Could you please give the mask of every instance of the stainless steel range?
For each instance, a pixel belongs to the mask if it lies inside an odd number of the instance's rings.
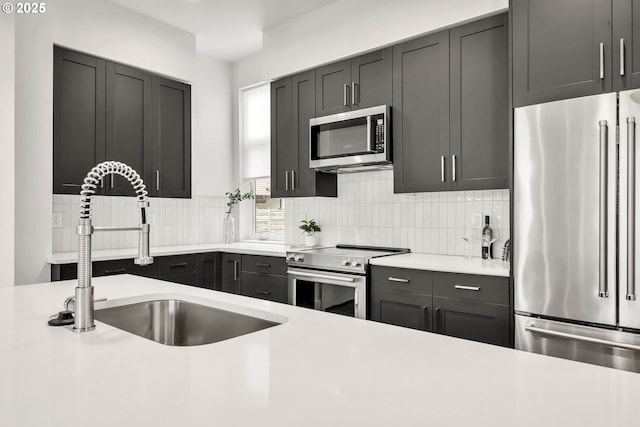
[[[370,266],[369,261],[373,258],[409,252],[410,249],[372,247],[345,245],[338,245],[334,247],[312,248],[293,248],[286,253],[286,260],[288,265],[289,291],[289,302],[293,305],[366,319],[368,315],[368,295]]]

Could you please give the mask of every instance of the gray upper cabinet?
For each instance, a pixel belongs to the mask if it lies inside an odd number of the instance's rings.
[[[615,67],[612,60],[619,46],[612,43],[612,0],[512,0],[513,38],[513,95],[515,107],[574,97],[584,96],[612,91],[612,77]]]
[[[327,65],[316,70],[316,117],[338,113],[353,109],[357,109],[380,105],[390,105],[392,100],[392,48],[387,48],[350,59]]]
[[[640,30],[640,0],[613,0],[613,43],[613,90],[617,91],[620,90],[631,89],[640,87],[640,31],[634,31],[634,29]]]
[[[507,16],[503,14],[455,28],[450,31],[450,142],[448,164],[450,173],[445,178],[449,190],[468,190],[502,188],[508,188],[509,152],[509,131],[508,127],[509,107],[508,78],[508,49]]]
[[[84,177],[93,166],[105,160],[105,75],[106,65],[104,60],[79,53],[55,47],[54,52],[54,113],[53,117],[54,135],[53,160],[53,192],[59,194],[79,194]]]
[[[189,85],[156,76],[149,72],[54,46],[54,97],[53,192],[57,194],[79,194],[84,177],[93,166],[106,160],[121,161],[133,167],[143,178],[151,196],[166,197],[191,197],[191,97]],[[110,195],[134,195],[131,185],[121,176],[108,176],[99,185],[95,194]]]
[[[152,125],[151,74],[144,71],[114,63],[107,62],[106,99],[106,159],[123,162],[132,167],[141,174],[151,168],[152,138]],[[135,192],[129,182],[121,176],[110,175],[103,184],[108,195],[119,195],[134,196]]]
[[[179,198],[191,198],[191,89],[189,85],[159,77],[154,75],[152,80],[153,106],[153,153],[151,170],[145,170],[145,180],[152,196]]]
[[[393,74],[394,78],[392,117],[393,126],[394,192],[442,191],[446,188],[443,167],[449,152],[449,32],[445,31],[394,46]]]
[[[337,196],[337,175],[318,172],[309,168],[309,120],[315,116],[315,108],[316,80],[314,71],[308,71],[273,82],[271,88],[271,197]]]
[[[508,122],[509,111],[508,86],[508,52],[506,14],[501,14],[408,42],[394,47],[393,133],[394,173],[394,189],[395,193],[508,188],[509,145]]]

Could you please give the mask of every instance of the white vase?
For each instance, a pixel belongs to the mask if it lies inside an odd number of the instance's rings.
[[[314,235],[311,235],[305,234],[304,238],[305,244],[305,246],[310,247],[317,246],[317,237],[314,233]]]

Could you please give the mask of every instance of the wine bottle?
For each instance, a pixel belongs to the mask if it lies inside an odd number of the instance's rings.
[[[492,257],[491,250],[491,242],[493,239],[493,231],[489,224],[489,218],[488,214],[485,218],[485,224],[482,230],[482,236],[481,240],[482,250],[482,259],[488,259]]]

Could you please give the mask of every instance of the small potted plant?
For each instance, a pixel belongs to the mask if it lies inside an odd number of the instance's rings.
[[[245,200],[253,199],[256,197],[252,191],[242,194],[237,187],[234,191],[225,193],[228,198],[226,215],[223,224],[223,235],[224,243],[233,243],[235,240],[235,221],[232,215],[233,209],[240,201]]]
[[[308,219],[302,219],[299,228],[304,231],[305,235],[305,245],[309,247],[316,246],[317,244],[317,238],[315,233],[321,231],[321,229],[314,219],[306,220]]]

